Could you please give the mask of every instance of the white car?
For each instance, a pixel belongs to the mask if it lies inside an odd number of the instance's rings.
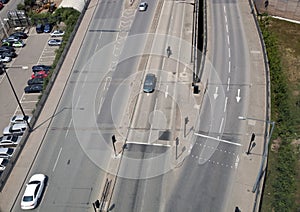
[[[12,46],[17,48],[21,48],[25,46],[25,42],[24,44],[23,40],[19,40],[21,41],[17,41],[12,44]]]
[[[148,6],[149,5],[145,2],[141,2],[139,5],[139,11],[146,11]]]
[[[1,56],[0,59],[1,62],[7,63],[11,61],[13,59],[11,57],[3,56]]]
[[[23,115],[13,115],[15,116],[11,117],[10,122],[11,124],[20,123],[26,123],[26,120],[25,120]],[[32,117],[30,116],[25,116],[25,118],[26,118],[29,123]]]
[[[1,147],[5,147],[9,146],[14,147],[18,145],[22,138],[22,136],[10,135],[6,135],[8,136],[4,136],[0,137],[0,145]]]
[[[27,127],[27,124],[25,123],[15,123],[17,124],[10,125],[5,128],[4,128],[3,133],[4,137],[6,135],[15,135],[22,136],[25,131]]]
[[[0,148],[0,158],[4,158],[8,159],[11,158],[14,152],[14,148]]]
[[[62,44],[62,40],[58,39],[51,39],[48,41],[48,45],[51,46],[60,46]]]
[[[4,171],[9,161],[7,160],[9,159],[4,158],[0,158],[0,171]]]
[[[43,191],[45,187],[47,177],[43,174],[36,174],[32,176],[29,181],[26,185],[25,191],[21,201],[21,209],[26,210],[28,210],[36,208],[39,200],[41,198]]]
[[[57,30],[53,31],[51,34],[50,32],[51,37],[62,37],[63,36],[65,32],[61,30]]]

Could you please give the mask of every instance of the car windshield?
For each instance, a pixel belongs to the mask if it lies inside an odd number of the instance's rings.
[[[11,141],[15,142],[19,139],[18,138],[17,136],[12,136]]]
[[[14,150],[15,149],[9,148],[7,152],[7,154],[12,155],[12,154]]]
[[[41,182],[37,181],[32,181],[27,184],[39,184]]]
[[[33,196],[24,196],[23,199],[24,202],[28,202],[33,201]]]

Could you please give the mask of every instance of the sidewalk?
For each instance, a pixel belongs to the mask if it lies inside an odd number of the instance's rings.
[[[91,0],[87,10],[78,30],[59,73],[56,81],[55,82],[44,107],[35,125],[38,126],[30,135],[23,150],[12,171],[3,189],[0,194],[0,211],[11,211],[15,204],[19,205],[19,202],[14,202],[19,194],[20,190],[23,186],[27,177],[29,171],[34,160],[37,155],[36,153],[41,146],[43,142],[44,137],[48,130],[49,126],[56,111],[56,108],[64,91],[65,86],[68,79],[77,56],[86,32],[90,22],[93,16],[98,0]]]
[[[264,64],[263,52],[255,22],[251,13],[251,9],[248,0],[241,0],[237,2],[239,8],[242,22],[249,51],[249,57],[251,72],[251,76],[249,84],[249,93],[250,95],[248,101],[251,105],[246,112],[245,117],[250,117],[259,119],[263,121],[257,121],[249,119],[244,121],[240,120],[242,125],[246,124],[246,134],[240,137],[243,145],[239,155],[239,164],[233,184],[233,189],[229,192],[232,197],[232,201],[227,207],[228,211],[234,211],[235,207],[238,207],[242,212],[259,211],[259,205],[261,193],[261,189],[263,184],[263,176],[258,188],[257,189],[259,192],[256,201],[256,191],[254,194],[252,191],[258,175],[263,157],[265,124],[266,110],[267,104],[266,100],[267,98],[266,87],[265,62]],[[246,154],[251,135],[254,131],[256,135],[255,140],[256,146],[251,150],[251,154]]]

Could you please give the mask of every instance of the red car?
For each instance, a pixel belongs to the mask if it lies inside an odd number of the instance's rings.
[[[38,71],[40,72],[36,72],[31,75],[31,79],[38,78],[46,78],[48,76],[48,72],[46,71]]]
[[[0,11],[4,6],[2,2],[0,2]]]

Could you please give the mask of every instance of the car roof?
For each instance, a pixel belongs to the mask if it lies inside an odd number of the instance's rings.
[[[11,125],[12,129],[25,128],[27,127],[27,124],[25,123],[15,123],[17,124],[13,124],[12,127]]]
[[[3,153],[8,153],[6,152],[10,149],[8,148],[0,148],[0,154]]]
[[[27,184],[26,187],[25,191],[23,196],[33,196],[36,188],[38,185],[39,184]]]

